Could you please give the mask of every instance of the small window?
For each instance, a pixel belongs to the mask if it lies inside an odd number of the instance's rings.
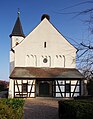
[[[23,83],[22,85],[22,89],[23,93],[26,93],[27,91],[27,85],[28,87],[27,83]]]
[[[65,91],[66,93],[70,93],[71,92],[71,88],[70,83],[66,83],[65,86]]]
[[[46,48],[46,42],[44,42],[44,48]]]

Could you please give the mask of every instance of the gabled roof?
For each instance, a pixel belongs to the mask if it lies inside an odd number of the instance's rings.
[[[51,78],[52,79],[57,78],[61,78],[70,79],[68,78],[75,79],[81,79],[85,77],[76,69],[74,68],[41,68],[27,67],[15,67],[13,71],[10,76],[10,78],[14,79],[18,78],[17,79],[21,78],[22,79],[27,78],[25,79],[30,78]]]
[[[15,36],[20,36],[25,37],[24,33],[23,32],[22,25],[21,24],[20,17],[18,16],[15,24],[11,34],[10,33],[10,37]]]

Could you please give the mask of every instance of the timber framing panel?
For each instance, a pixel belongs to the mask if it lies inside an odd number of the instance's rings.
[[[72,98],[76,96],[80,96],[81,94],[81,80],[79,79],[75,79],[76,83],[74,84],[73,84],[70,82],[74,80],[69,79],[71,80],[67,79],[65,80],[61,79],[63,80],[55,80],[54,86],[55,88],[53,94],[54,96],[60,98],[60,97],[63,98]],[[66,84],[69,84],[70,87],[69,92],[66,91]],[[59,83],[59,81],[63,81],[65,83]],[[66,83],[66,81],[69,81],[69,83]],[[74,87],[74,89],[72,92],[72,88]],[[58,92],[58,90],[59,90],[59,91]],[[60,95],[60,96],[59,97],[59,95]],[[68,95],[68,96],[67,97],[67,95]]]
[[[14,98],[31,98],[31,94],[34,94],[34,97],[36,92],[35,89],[35,80],[32,80],[31,79],[32,83],[30,84],[29,82],[30,80],[26,80],[25,81],[27,81],[27,83],[22,82],[24,81],[25,80],[20,80],[21,79],[17,80],[19,79],[14,79]],[[24,84],[27,84],[27,88],[26,86],[27,89],[27,92],[24,92],[23,87]],[[32,90],[33,86],[34,88],[34,93]],[[28,91],[28,86],[30,89],[30,91]],[[20,81],[20,83],[18,82]]]

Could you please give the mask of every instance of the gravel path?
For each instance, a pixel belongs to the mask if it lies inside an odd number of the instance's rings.
[[[49,99],[43,98],[33,98],[31,99],[27,99],[25,100],[24,113],[24,119],[58,119],[58,101],[54,99],[50,98],[51,99],[47,98]]]

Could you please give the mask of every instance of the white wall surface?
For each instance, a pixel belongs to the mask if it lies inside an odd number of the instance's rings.
[[[28,35],[28,36],[18,45],[14,48],[15,52],[15,67],[26,67],[24,66],[31,67],[60,67],[71,68],[75,68],[76,61],[75,63],[76,55],[76,49],[60,34],[46,18]],[[45,63],[43,62],[44,58],[47,58],[47,63]],[[46,48],[45,45],[45,41],[46,43]]]
[[[8,91],[9,95],[8,93],[8,98],[13,98],[14,96],[14,80],[10,79],[9,88],[9,93]]]

